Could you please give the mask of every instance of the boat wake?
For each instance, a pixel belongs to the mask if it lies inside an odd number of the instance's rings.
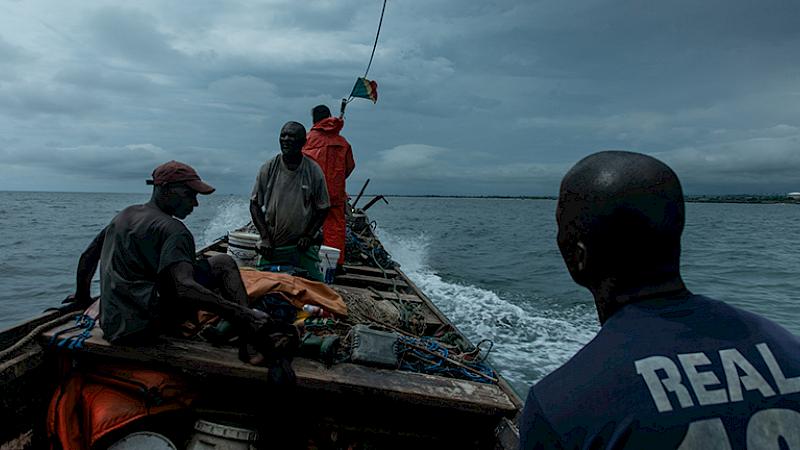
[[[474,344],[484,338],[492,340],[495,345],[490,357],[495,366],[520,394],[524,394],[528,387],[567,361],[585,344],[595,336],[597,329],[595,312],[590,306],[582,305],[559,309],[537,306],[545,303],[542,299],[522,298],[504,298],[492,291],[477,286],[444,280],[427,265],[428,241],[424,235],[412,238],[399,237],[381,230],[380,239],[393,258],[401,264],[404,271],[431,299]]]
[[[495,366],[520,394],[524,394],[531,385],[564,363],[595,335],[598,328],[594,309],[589,305],[576,305],[566,308],[552,300],[531,295],[517,298],[510,294],[499,294],[475,285],[445,280],[428,265],[429,241],[426,236],[405,237],[380,229],[379,234],[381,241],[394,259],[400,263],[404,271],[473,343],[486,339],[493,340],[494,346],[490,358]],[[217,206],[217,212],[203,228],[201,246],[210,243],[249,220],[247,200],[232,199]]]

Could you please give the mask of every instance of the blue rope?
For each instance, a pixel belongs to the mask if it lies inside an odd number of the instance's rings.
[[[447,359],[450,355],[450,351],[433,340],[425,338],[413,338],[401,335],[397,343],[397,353],[401,360],[400,369],[415,372],[469,380],[488,384],[492,383],[489,379],[476,374],[462,368],[447,363]],[[489,365],[483,362],[477,362],[459,361],[465,365],[489,377],[496,378],[496,373]],[[425,348],[431,353],[421,351],[413,346]]]
[[[73,350],[83,348],[86,340],[91,337],[92,331],[96,324],[96,320],[84,314],[78,314],[75,318],[75,326],[61,330],[53,335],[49,341],[49,345],[53,345],[59,348],[67,348]],[[83,330],[79,334],[62,338],[61,335],[78,330]]]

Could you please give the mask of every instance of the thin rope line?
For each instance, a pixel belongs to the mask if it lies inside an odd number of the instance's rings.
[[[381,28],[385,10],[387,1],[388,0],[384,0],[381,14],[377,31],[372,51],[364,76],[366,78],[371,66],[376,49]]]

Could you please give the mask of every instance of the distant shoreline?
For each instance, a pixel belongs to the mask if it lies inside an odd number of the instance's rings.
[[[687,203],[736,203],[759,204],[776,204],[780,203],[791,204],[800,204],[800,199],[794,199],[783,196],[771,195],[722,195],[718,196],[702,195],[690,195],[683,197]],[[384,196],[388,198],[442,198],[465,199],[506,199],[529,200],[557,200],[556,196],[514,196],[492,195],[435,195],[431,194],[427,195],[406,195],[393,194]]]
[[[727,203],[750,204],[800,204],[800,199],[795,199],[782,195],[753,195],[739,194],[737,195],[688,195],[683,198],[688,203]],[[452,199],[498,199],[521,200],[557,200],[557,196],[503,195],[447,195],[427,194],[423,195],[383,194],[388,198],[429,198]],[[67,191],[58,192],[38,191],[16,191],[0,190],[0,193],[25,193],[44,194],[48,193],[63,194],[91,194],[114,195],[131,195],[150,196],[149,192],[132,193],[116,192],[103,193],[99,192],[89,192]],[[221,193],[216,195],[246,197],[244,194]],[[372,198],[378,194],[372,193],[365,193],[362,200]]]

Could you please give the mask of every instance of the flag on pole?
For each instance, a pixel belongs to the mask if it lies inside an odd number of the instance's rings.
[[[355,97],[369,99],[373,101],[374,104],[377,100],[378,95],[377,92],[377,83],[374,81],[361,77],[357,79],[350,95],[351,97]]]

